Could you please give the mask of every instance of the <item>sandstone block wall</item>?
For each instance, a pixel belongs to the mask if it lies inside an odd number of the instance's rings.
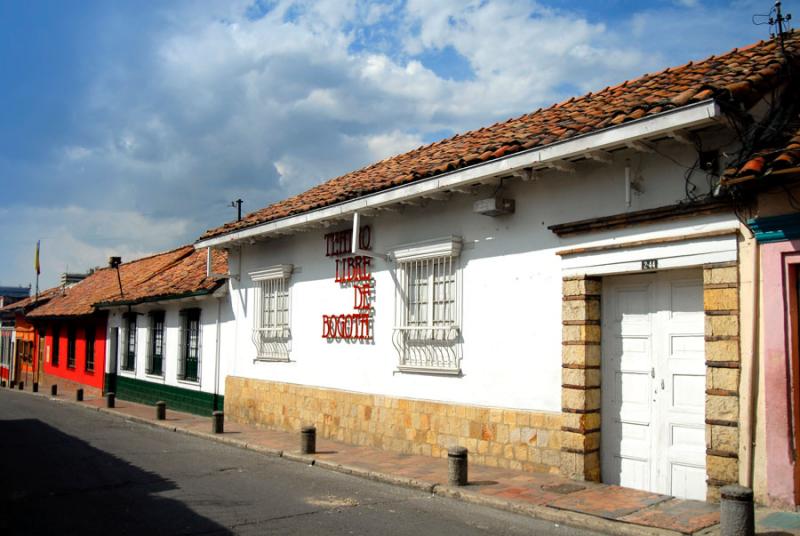
[[[233,421],[287,431],[299,431],[302,425],[314,424],[320,437],[330,438],[356,445],[376,447],[401,453],[445,457],[450,446],[466,446],[469,450],[470,462],[488,466],[558,474],[561,462],[561,414],[463,405],[382,396],[230,376],[226,380],[225,413],[227,418]]]
[[[561,451],[560,473],[574,479],[600,481],[601,385],[601,279],[580,276],[565,278],[563,282],[562,323],[562,400],[563,420],[561,430]]]
[[[720,486],[738,482],[739,464],[739,392],[740,370],[739,309],[739,280],[738,263],[732,262],[706,265],[703,270],[704,289],[706,378],[706,465],[708,489],[707,498],[712,501],[718,501]]]

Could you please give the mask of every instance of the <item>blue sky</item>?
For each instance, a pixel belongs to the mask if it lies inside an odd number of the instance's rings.
[[[768,37],[768,28],[751,24],[751,14],[769,12],[771,1],[720,2],[699,0],[544,2],[521,0],[421,0],[366,2],[354,0],[274,0],[150,2],[139,0],[30,1],[0,2],[0,66],[6,77],[0,87],[0,211],[1,285],[32,283],[35,240],[42,239],[42,287],[53,286],[63,270],[77,271],[104,264],[110,254],[129,259],[194,241],[204,231],[235,216],[228,202],[241,196],[249,212],[352,169],[461,131],[476,128],[655,70],[718,53]],[[797,2],[784,2],[785,11],[792,12]]]

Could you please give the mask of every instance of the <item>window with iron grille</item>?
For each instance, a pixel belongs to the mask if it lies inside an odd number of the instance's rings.
[[[200,309],[187,309],[180,312],[181,320],[180,346],[178,379],[186,381],[199,381],[199,368],[201,344],[200,331]]]
[[[165,313],[162,311],[154,311],[150,313],[150,324],[146,370],[148,374],[163,376],[164,339],[164,331]]]
[[[125,317],[124,336],[123,357],[121,365],[122,370],[129,371],[135,371],[136,353],[136,330],[137,328],[136,313],[130,313]]]
[[[94,371],[95,362],[95,343],[96,337],[95,330],[95,326],[90,324],[85,327],[85,369],[88,373]]]
[[[67,331],[68,333],[67,360],[67,368],[71,369],[75,369],[76,357],[76,330],[74,326],[69,326]]]
[[[256,347],[256,358],[260,360],[287,361],[289,356],[291,332],[290,327],[290,311],[289,278],[293,269],[293,265],[278,265],[249,274],[256,285],[256,292],[254,322],[252,339]]]
[[[459,260],[461,241],[456,237],[422,243],[397,249],[393,254],[397,264],[397,277],[398,285],[393,342],[399,354],[399,366],[400,371],[456,374],[460,373],[461,332],[460,327],[460,283]]]
[[[60,340],[60,326],[54,324],[53,328],[52,343],[52,365],[56,367],[59,366]]]

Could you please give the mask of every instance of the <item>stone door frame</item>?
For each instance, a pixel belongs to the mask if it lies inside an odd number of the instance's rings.
[[[561,474],[578,480],[601,481],[600,459],[601,409],[601,323],[602,277],[589,275],[563,277],[562,292],[562,391]],[[702,265],[705,321],[706,399],[705,405],[707,500],[718,501],[720,487],[739,481],[739,390],[740,368],[739,325],[739,267],[737,261]]]

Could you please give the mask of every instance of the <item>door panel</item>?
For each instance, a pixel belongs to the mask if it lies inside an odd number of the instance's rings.
[[[664,389],[658,394],[659,408],[663,415],[662,426],[664,439],[659,445],[666,450],[666,460],[661,464],[663,472],[660,485],[664,492],[685,498],[704,500],[706,495],[705,456],[705,374],[703,290],[701,277],[679,273],[673,274],[664,273],[669,277],[663,277],[660,286],[668,303],[668,308],[657,313],[662,317],[658,323],[659,331],[667,340],[656,366],[658,376],[665,379]]]
[[[652,426],[651,327],[652,289],[651,278],[639,277],[609,289],[611,297],[603,312],[611,329],[603,332],[603,360],[601,450],[609,455],[602,457],[601,471],[607,482],[628,487],[647,489],[651,486],[652,474],[651,456]]]
[[[601,446],[602,473],[605,482],[688,498],[705,499],[705,429],[704,420],[705,398],[704,323],[701,274],[697,271],[679,271],[605,278],[603,285],[602,392],[603,396]]]

